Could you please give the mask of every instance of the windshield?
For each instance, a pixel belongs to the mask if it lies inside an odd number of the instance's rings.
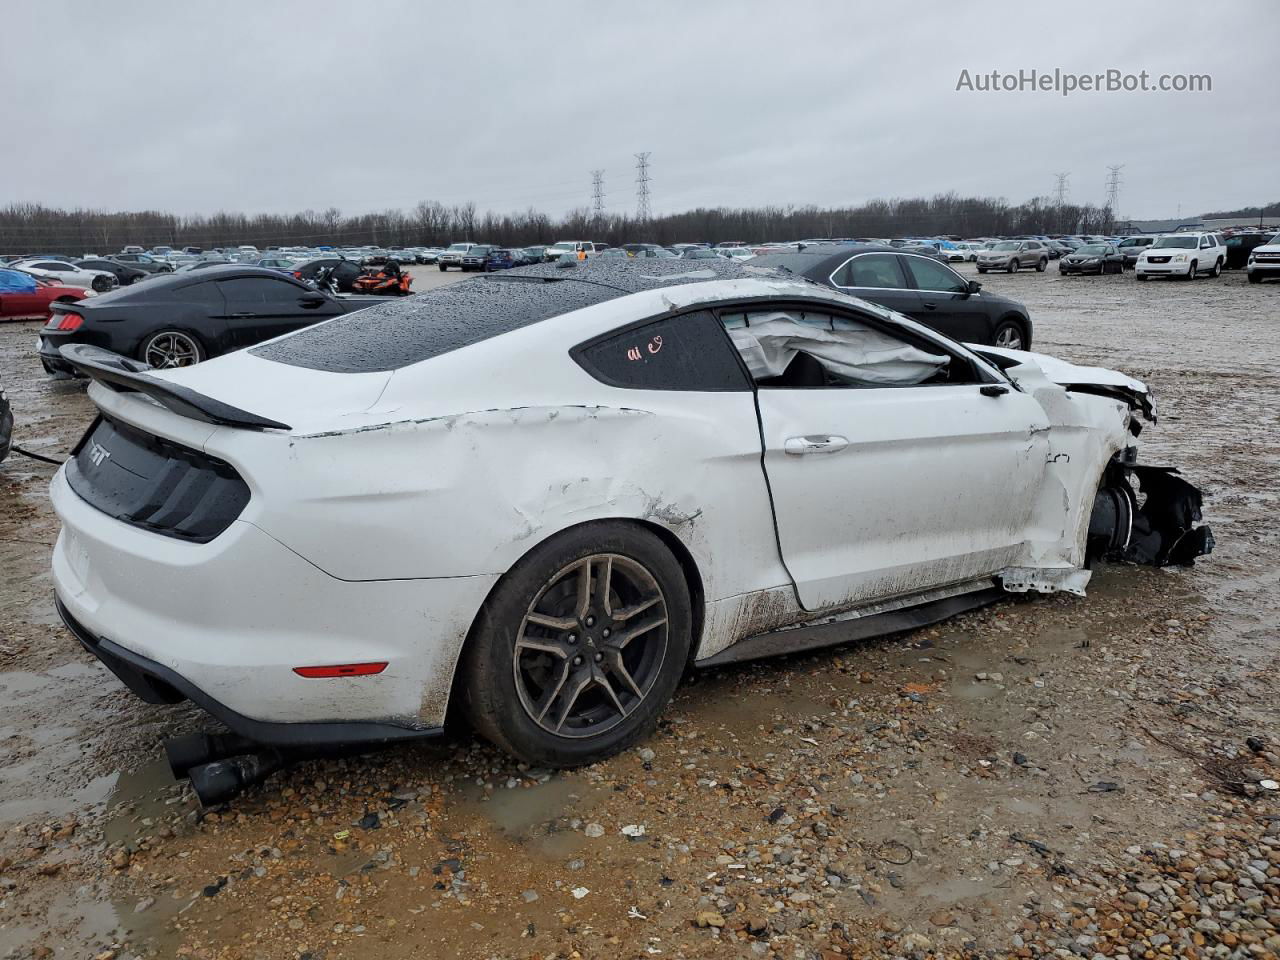
[[[1195,249],[1198,247],[1198,238],[1194,236],[1164,236],[1156,239],[1152,246],[1153,249]]]
[[[549,249],[553,251],[571,251],[575,249],[575,242],[557,242],[550,247]]]
[[[1086,244],[1076,249],[1074,253],[1080,255],[1091,255],[1096,256],[1104,254],[1108,248],[1103,244]]]
[[[1001,241],[990,248],[994,251],[1010,251],[1019,250],[1020,244],[1015,241]]]
[[[453,243],[448,249],[451,251],[464,252],[470,248],[470,244],[466,243]]]

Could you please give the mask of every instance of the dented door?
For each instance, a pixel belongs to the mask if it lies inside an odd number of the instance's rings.
[[[993,574],[1009,564],[1023,543],[1046,466],[1048,419],[1033,397],[1000,385],[1001,394],[984,396],[980,384],[866,388],[761,388],[758,395],[768,475],[783,559],[806,610],[852,606]]]

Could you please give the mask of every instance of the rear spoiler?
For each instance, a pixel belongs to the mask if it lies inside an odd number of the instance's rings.
[[[275,429],[290,430],[289,425],[253,414],[202,394],[182,385],[153,376],[149,372],[154,368],[119,354],[92,345],[75,343],[62,346],[59,351],[62,357],[78,371],[113,391],[142,393],[178,415],[209,423],[254,430]]]

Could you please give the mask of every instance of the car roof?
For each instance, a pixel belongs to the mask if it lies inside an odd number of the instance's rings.
[[[751,260],[751,268],[773,268],[787,273],[812,279],[825,280],[836,267],[855,254],[875,252],[884,253],[902,253],[904,249],[877,244],[853,244],[821,243],[806,245],[803,249],[794,251],[790,250],[761,254]]]
[[[490,274],[439,287],[411,297],[369,307],[302,330],[291,335],[250,349],[251,354],[268,360],[337,373],[356,373],[395,370],[523,327],[635,293],[680,285],[759,277],[777,279],[781,274],[718,258],[706,261],[601,259],[529,266]]]
[[[166,292],[213,279],[224,280],[257,277],[294,282],[288,275],[272,269],[232,264],[217,264],[204,269],[153,276],[144,283],[122,286],[88,301],[83,305],[96,307],[135,300],[151,299]]]

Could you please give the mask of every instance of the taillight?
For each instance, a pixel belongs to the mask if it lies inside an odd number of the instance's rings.
[[[72,312],[65,312],[59,317],[56,329],[63,332],[71,332],[80,329],[83,323],[84,319],[82,315]]]
[[[293,275],[295,279],[302,280],[304,279],[300,271],[293,271]]]

